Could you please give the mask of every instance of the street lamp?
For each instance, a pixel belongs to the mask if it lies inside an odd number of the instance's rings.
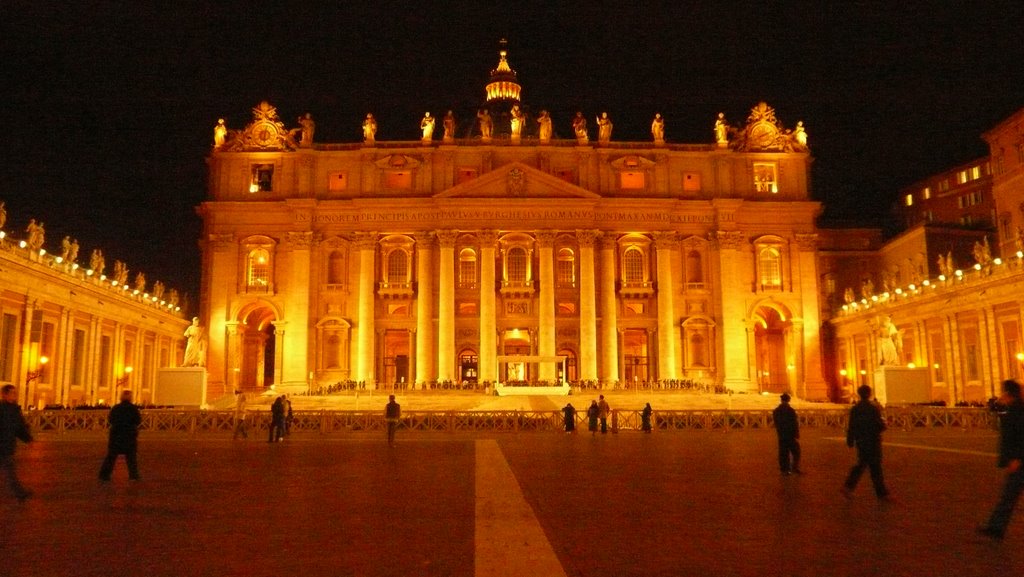
[[[41,378],[43,374],[43,370],[45,366],[49,360],[47,356],[41,356],[38,361],[38,365],[39,365],[35,371],[29,371],[26,376],[26,387],[33,381]]]
[[[126,366],[124,369],[124,375],[118,379],[117,384],[118,388],[124,388],[128,383],[130,376],[133,371],[133,366]]]

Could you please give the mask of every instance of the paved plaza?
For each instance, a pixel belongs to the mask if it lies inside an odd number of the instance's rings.
[[[921,429],[886,433],[885,470],[895,502],[878,503],[866,475],[850,501],[838,489],[854,457],[837,429],[804,430],[804,476],[778,475],[772,431],[636,432],[592,436],[534,432],[494,434],[400,432],[396,448],[388,449],[381,434],[297,435],[274,445],[261,438],[235,442],[221,435],[142,433],[140,444],[141,483],[128,482],[122,461],[111,483],[102,485],[95,477],[106,447],[102,434],[39,435],[36,444],[18,448],[22,478],[36,495],[25,503],[0,495],[0,575],[9,576],[408,576],[564,576],[810,575],[992,575],[1024,568],[1024,514],[1014,522],[1004,543],[990,543],[973,534],[997,496],[1003,474],[994,467],[995,432]]]

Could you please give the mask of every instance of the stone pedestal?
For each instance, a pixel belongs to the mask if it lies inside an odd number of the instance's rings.
[[[931,385],[927,368],[912,368],[893,366],[885,366],[877,368],[874,374],[875,396],[882,405],[901,405],[931,402]]]
[[[207,384],[207,375],[205,367],[170,367],[158,369],[156,384],[153,393],[153,405],[169,405],[179,407],[202,407],[206,406]]]

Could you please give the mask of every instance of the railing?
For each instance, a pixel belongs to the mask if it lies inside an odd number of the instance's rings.
[[[435,432],[554,432],[563,430],[563,415],[561,411],[406,411],[401,419],[400,428],[412,431]],[[655,431],[721,431],[770,429],[774,426],[771,410],[734,411],[722,410],[670,410],[653,412],[652,425]],[[890,430],[909,430],[932,428],[993,429],[997,424],[997,415],[985,409],[969,408],[907,407],[885,409],[885,416]],[[190,434],[229,433],[234,429],[234,411],[214,411],[153,409],[142,411],[141,431]],[[295,411],[290,426],[291,432],[325,434],[384,430],[383,411]],[[58,411],[29,411],[26,416],[30,429],[35,432],[73,433],[106,431],[108,412],[98,410],[62,410]],[[846,429],[849,411],[845,409],[802,409],[797,412],[801,426],[807,428]],[[613,431],[637,431],[641,429],[640,410],[613,410],[610,421]],[[250,432],[268,432],[271,415],[266,411],[251,411],[246,414]],[[587,419],[583,410],[576,413],[577,430],[587,430]]]

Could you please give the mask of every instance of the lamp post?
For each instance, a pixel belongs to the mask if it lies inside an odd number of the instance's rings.
[[[124,369],[124,375],[117,380],[117,387],[123,390],[128,384],[130,376],[133,371],[133,366],[126,366]]]
[[[40,356],[37,365],[36,370],[30,371],[26,374],[25,389],[24,402],[27,407],[30,402],[30,390],[32,382],[42,378],[45,365],[47,364],[49,360],[47,356]]]

